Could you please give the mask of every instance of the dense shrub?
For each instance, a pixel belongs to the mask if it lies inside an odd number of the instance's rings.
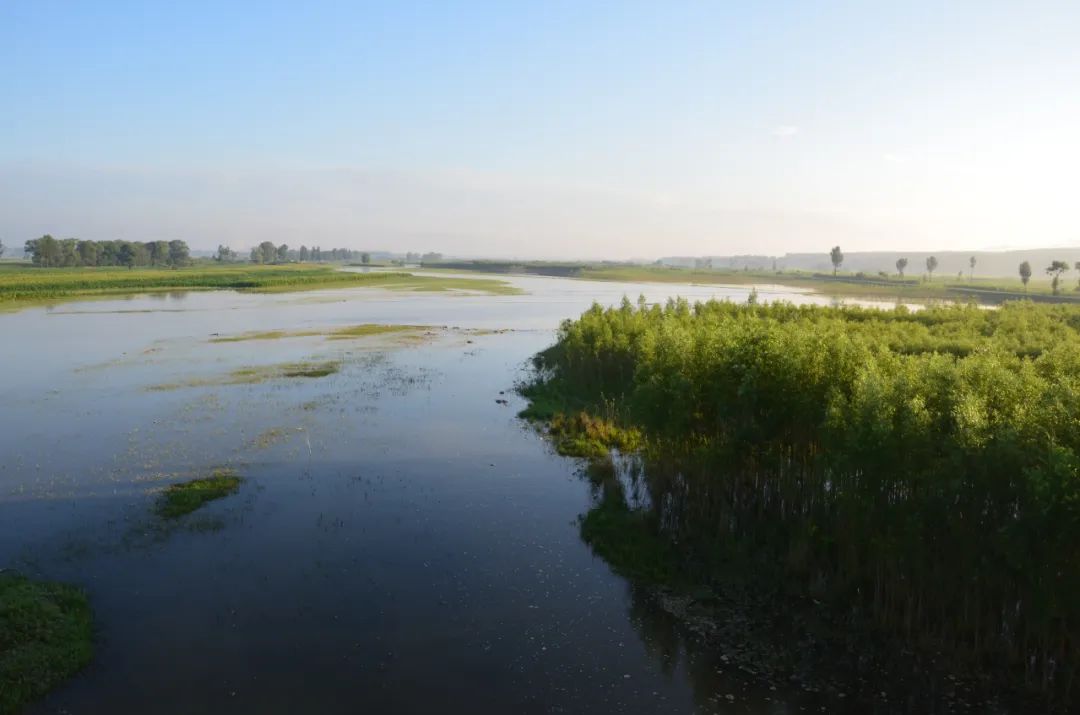
[[[557,343],[537,358],[544,390],[600,406],[624,428],[641,428],[650,444],[672,452],[725,454],[724,464],[694,475],[684,465],[663,477],[669,482],[653,501],[658,523],[676,531],[683,549],[698,548],[703,561],[722,561],[716,550],[743,548],[780,567],[803,591],[850,606],[884,629],[1011,667],[1031,685],[1065,698],[1077,674],[1080,618],[1080,309],[1012,302],[995,311],[962,306],[935,307],[916,312],[804,306],[669,302],[665,307],[625,302],[618,308],[595,307],[561,326]]]

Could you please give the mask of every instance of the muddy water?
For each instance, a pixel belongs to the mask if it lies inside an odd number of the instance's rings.
[[[557,323],[589,306],[635,296],[746,299],[748,287],[614,284],[529,277],[511,279],[528,293],[516,296],[397,293],[360,289],[276,295],[193,293],[67,303],[0,314],[0,568],[81,584],[91,596],[99,633],[94,665],[29,710],[37,713],[352,712],[703,712],[780,713],[839,709],[841,704],[753,678],[718,659],[592,554],[579,538],[575,519],[590,506],[590,490],[573,461],[558,457],[514,415],[522,403],[510,391],[529,356],[550,343]],[[230,465],[247,479],[239,493],[169,525],[152,516],[155,495],[165,484]],[[436,326],[408,339],[392,336],[340,341],[317,335],[260,341],[212,342],[213,338],[260,330],[322,332],[366,322]],[[272,378],[230,384],[231,371],[305,360],[334,361],[340,371],[318,379]],[[760,298],[829,303],[828,297],[759,286]]]

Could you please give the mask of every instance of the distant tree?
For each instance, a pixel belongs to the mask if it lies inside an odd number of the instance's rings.
[[[1032,270],[1029,261],[1023,261],[1019,267],[1019,274],[1026,292],[1028,284],[1032,274]]]
[[[839,268],[842,265],[844,258],[841,248],[838,246],[834,246],[830,252],[830,259],[833,266],[834,276],[836,275]]]
[[[165,265],[169,264],[169,243],[165,241],[156,241],[146,244],[149,254],[150,263],[153,265]]]
[[[259,262],[269,264],[275,261],[277,254],[277,249],[271,241],[264,241],[259,244],[260,260]]]
[[[370,258],[370,253],[366,252],[361,252],[361,263],[365,265],[370,264],[371,256]]]
[[[932,281],[934,272],[938,266],[938,259],[934,256],[929,256],[926,260],[926,266],[929,276],[929,280]]]
[[[60,245],[58,241],[50,235],[46,234],[39,238],[26,241],[24,248],[25,253],[31,256],[32,264],[44,267],[57,267],[62,265],[62,258]]]
[[[100,256],[102,252],[98,243],[93,241],[80,241],[77,245],[77,251],[81,265],[86,266],[99,266]]]
[[[1080,261],[1078,261],[1074,264],[1074,268],[1080,273]],[[1080,290],[1080,277],[1078,277],[1078,285],[1077,290]],[[2,254],[2,250],[0,250],[0,254]]]
[[[299,262],[307,262],[310,256],[309,251],[306,245],[302,245],[299,250]]]
[[[118,259],[119,265],[125,266],[130,269],[135,265],[136,259],[134,246],[129,242],[125,241],[120,243],[118,251]]]
[[[1059,293],[1060,279],[1063,274],[1069,270],[1068,263],[1064,261],[1054,260],[1046,270],[1047,274],[1052,276],[1052,291],[1055,296]]]
[[[190,251],[185,241],[179,240],[173,240],[168,242],[168,262],[173,268],[184,266],[190,263]]]
[[[970,270],[969,281],[973,281],[973,274],[975,266],[976,266],[977,260],[975,256],[971,256],[969,260]]]
[[[223,245],[219,245],[214,259],[221,263],[232,261],[236,259],[237,255],[230,247]]]
[[[277,261],[281,262],[285,262],[288,258],[288,248],[287,244],[282,244],[276,248],[276,257]]]
[[[5,247],[2,241],[0,241],[0,257],[2,257],[4,253],[5,249]]]
[[[908,264],[908,259],[902,257],[897,260],[895,264],[899,275],[900,279],[903,280],[906,268]]]

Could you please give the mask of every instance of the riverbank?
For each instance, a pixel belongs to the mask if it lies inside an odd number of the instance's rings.
[[[405,272],[363,272],[338,270],[334,267],[299,264],[277,265],[218,265],[202,264],[176,269],[72,268],[48,269],[24,264],[0,265],[0,307],[52,300],[138,293],[202,290],[233,290],[259,292],[283,292],[356,287],[372,287],[396,290],[423,291],[446,291],[455,290],[504,295],[518,293],[517,289],[498,279],[445,276],[420,276]]]
[[[902,279],[897,276],[874,276],[844,273],[834,275],[793,271],[740,271],[720,269],[694,269],[677,267],[607,263],[462,261],[425,265],[425,270],[439,270],[456,273],[510,274],[516,273],[588,280],[645,283],[678,283],[732,285],[779,285],[831,295],[858,298],[894,299],[898,302],[931,302],[936,301],[973,302],[996,305],[1009,300],[1031,300],[1035,302],[1080,304],[1080,295],[1070,283],[1057,295],[1053,294],[1048,280],[1033,280],[1026,289],[1019,280],[982,278],[966,279],[962,281]]]

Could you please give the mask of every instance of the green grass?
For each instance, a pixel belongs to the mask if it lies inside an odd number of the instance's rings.
[[[468,291],[490,294],[512,294],[520,291],[501,280],[442,276],[419,276],[404,272],[376,272],[366,273],[342,271],[333,267],[302,264],[274,265],[197,265],[181,269],[67,268],[40,268],[25,264],[0,265],[0,305],[104,295],[170,291],[227,289],[260,292],[281,292],[332,288],[373,287],[395,290],[430,291]]]
[[[169,486],[160,497],[156,509],[158,515],[167,519],[174,519],[193,512],[207,503],[236,493],[243,480],[231,470],[217,470],[210,477],[199,478]]]
[[[93,632],[91,611],[85,593],[72,586],[58,583],[33,581],[16,574],[0,572],[0,715],[14,714],[27,704],[39,698],[90,662],[93,651]]]

